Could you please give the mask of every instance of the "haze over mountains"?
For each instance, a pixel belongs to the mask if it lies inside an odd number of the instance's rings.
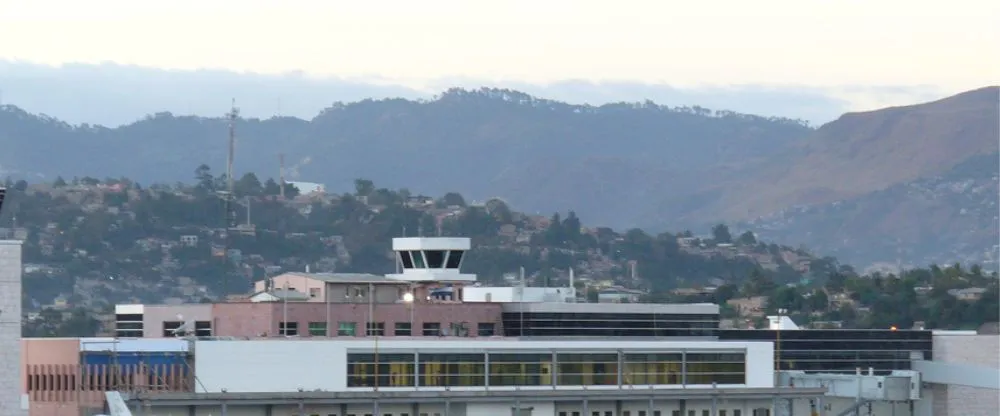
[[[934,88],[923,86],[850,86],[827,88],[802,86],[730,85],[679,88],[670,86],[618,81],[594,82],[571,80],[545,85],[507,80],[496,82],[480,79],[444,78],[418,86],[403,86],[381,78],[316,78],[297,73],[281,75],[266,75],[219,70],[177,71],[106,63],[98,65],[70,64],[57,67],[0,59],[0,104],[15,104],[29,112],[47,114],[72,124],[97,124],[112,127],[133,122],[149,114],[166,111],[179,115],[217,116],[225,112],[231,98],[235,97],[245,116],[267,118],[278,114],[309,119],[336,101],[351,102],[371,98],[390,98],[429,99],[451,87],[477,88],[495,84],[541,97],[580,104],[586,103],[598,105],[610,102],[651,100],[661,105],[680,106],[691,105],[763,115],[806,119],[815,125],[827,122],[852,109],[872,109],[892,105],[930,100],[947,94]]]
[[[866,264],[879,261],[924,264],[929,261],[990,261],[997,235],[996,208],[990,217],[986,203],[997,200],[998,142],[998,87],[990,87],[925,104],[848,114],[815,130],[796,118],[764,117],[696,106],[663,106],[648,102],[586,106],[553,101],[506,89],[449,90],[432,100],[383,99],[334,104],[310,120],[286,117],[239,121],[236,171],[275,175],[280,152],[298,173],[296,179],[321,182],[337,192],[352,188],[354,178],[369,178],[380,186],[437,194],[455,190],[478,200],[499,195],[520,210],[545,213],[574,209],[589,224],[657,230],[704,229],[717,222],[739,223],[788,243],[804,243],[823,255],[827,249],[849,262]],[[62,176],[125,176],[143,181],[189,181],[200,162],[222,169],[225,158],[226,120],[160,113],[117,128],[72,125],[9,105],[0,110],[0,168],[37,180]],[[924,198],[936,202],[928,204],[901,197],[904,189],[932,189]]]

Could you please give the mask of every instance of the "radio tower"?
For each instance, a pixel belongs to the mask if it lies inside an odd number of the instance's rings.
[[[228,275],[230,236],[236,229],[236,214],[234,210],[234,186],[233,169],[235,146],[235,125],[239,115],[239,110],[235,105],[235,97],[232,102],[231,110],[227,115],[229,122],[228,126],[229,130],[227,164],[226,172],[227,186],[226,190],[221,192],[224,203],[226,230],[225,235],[223,260],[224,258],[223,281],[223,295],[229,295]]]

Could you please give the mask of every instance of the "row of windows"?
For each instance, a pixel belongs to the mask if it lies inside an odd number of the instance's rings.
[[[667,353],[621,353],[608,351],[600,353],[424,353],[417,354],[401,353],[380,354],[358,353],[348,354],[348,387],[399,387],[534,386],[561,385],[565,386],[620,385],[746,384],[746,353],[671,352]]]
[[[431,268],[438,269],[442,268],[455,269],[459,268],[465,251],[459,250],[416,250],[412,251],[402,251],[396,252],[404,269],[420,269]]]
[[[742,416],[742,409],[717,409],[717,416]],[[645,409],[634,412],[635,416],[663,416],[666,412],[657,410],[648,413]],[[686,416],[711,416],[711,410],[704,409],[700,411],[696,410],[687,410]],[[520,409],[520,413],[515,411],[519,409],[512,408],[512,414],[519,416],[532,416],[532,409]],[[753,410],[752,416],[770,416],[770,410],[765,408]],[[558,416],[581,416],[583,412],[577,411],[559,411]],[[590,416],[614,416],[614,411],[592,411]],[[672,416],[685,416],[681,410],[674,410],[669,413]],[[371,413],[359,414],[349,413],[345,416],[375,416]],[[441,413],[419,413],[419,416],[441,416]],[[620,416],[633,416],[633,412],[629,410],[623,410]],[[410,416],[410,413],[404,412],[398,416]],[[395,416],[391,413],[385,413],[381,416]],[[337,416],[337,414],[331,413],[326,416]],[[309,416],[321,416],[318,414],[312,414]]]
[[[715,314],[622,314],[600,313],[564,313],[504,312],[503,317],[506,334],[512,336],[599,336],[604,337],[627,336],[652,337],[687,336],[715,336],[720,318]]]
[[[452,323],[444,328],[441,323],[433,322],[426,322],[421,324],[421,333],[413,334],[411,323],[407,322],[395,322],[393,330],[393,336],[456,336],[463,337],[470,336],[472,332],[467,323]],[[336,336],[387,336],[385,322],[369,322],[366,328],[362,331],[358,330],[358,323],[341,321],[336,324]],[[279,322],[278,329],[279,335],[292,336],[306,335],[313,336],[328,336],[326,322],[309,322],[305,332],[301,334],[298,322]],[[475,334],[481,337],[487,337],[496,335],[496,323],[482,322],[476,325]]]

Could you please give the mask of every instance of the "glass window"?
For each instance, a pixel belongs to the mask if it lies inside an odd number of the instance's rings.
[[[445,267],[451,269],[458,269],[460,265],[464,252],[465,251],[459,250],[453,250],[449,252],[447,261]]]
[[[411,252],[413,263],[415,268],[421,269],[426,268],[423,256],[421,251],[413,251]]]
[[[477,331],[477,335],[486,337],[491,336],[497,335],[495,329],[496,328],[494,323],[482,323],[482,322],[478,324]]]
[[[294,336],[298,335],[298,322],[279,322],[279,335]]]
[[[421,353],[419,357],[420,373],[419,386],[435,386],[439,387],[448,386],[485,386],[485,354],[480,353],[466,354],[431,353]]]
[[[195,336],[200,337],[208,337],[212,336],[212,325],[211,321],[195,321]]]
[[[623,373],[622,385],[659,385],[682,384],[682,353],[677,353],[652,353],[648,354],[636,353],[625,354],[624,361],[625,367]]]
[[[367,336],[385,336],[385,322],[368,322],[366,332]]]
[[[324,322],[308,322],[308,332],[310,336],[327,336],[327,324]]]
[[[386,354],[348,353],[348,387],[414,387],[415,354],[398,354],[394,353]]]
[[[745,353],[686,353],[686,384],[746,384],[746,375]]]
[[[597,353],[593,354],[587,353],[574,354],[563,353],[557,355],[558,370],[557,385],[577,386],[582,385],[618,385],[618,353]]]
[[[412,336],[412,330],[411,323],[407,322],[396,322],[394,328],[394,336]]]
[[[543,386],[552,384],[552,371],[553,367],[552,354],[548,353],[490,353],[490,368],[489,383],[493,386]]]
[[[174,337],[178,335],[175,331],[183,325],[183,322],[179,321],[164,321],[162,325],[163,329],[163,337],[167,338]]]
[[[422,324],[422,334],[425,336],[441,336],[441,323],[427,322]]]
[[[441,268],[444,264],[446,251],[442,250],[425,250],[424,254],[426,258],[428,268]]]
[[[406,251],[402,251],[397,253],[404,269],[411,269],[414,267],[412,259],[410,255],[410,252]]]
[[[356,336],[356,328],[357,326],[355,322],[339,322],[338,326],[337,335],[340,336]]]

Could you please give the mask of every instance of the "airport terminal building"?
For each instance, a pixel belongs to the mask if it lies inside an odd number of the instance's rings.
[[[194,305],[118,305],[114,338],[24,340],[22,386],[32,416],[95,414],[100,411],[118,415],[457,416],[482,415],[553,416],[747,416],[877,414],[908,415],[993,415],[997,406],[997,361],[962,366],[943,361],[942,338],[955,335],[919,331],[798,329],[784,317],[774,317],[771,330],[720,330],[717,304],[578,304],[571,284],[568,288],[489,288],[475,285],[475,276],[459,272],[469,240],[449,238],[407,238],[394,241],[401,272],[393,275],[285,273],[263,282],[244,301]],[[980,402],[983,409],[949,407],[954,397]],[[997,340],[996,336],[962,334],[964,345]]]

